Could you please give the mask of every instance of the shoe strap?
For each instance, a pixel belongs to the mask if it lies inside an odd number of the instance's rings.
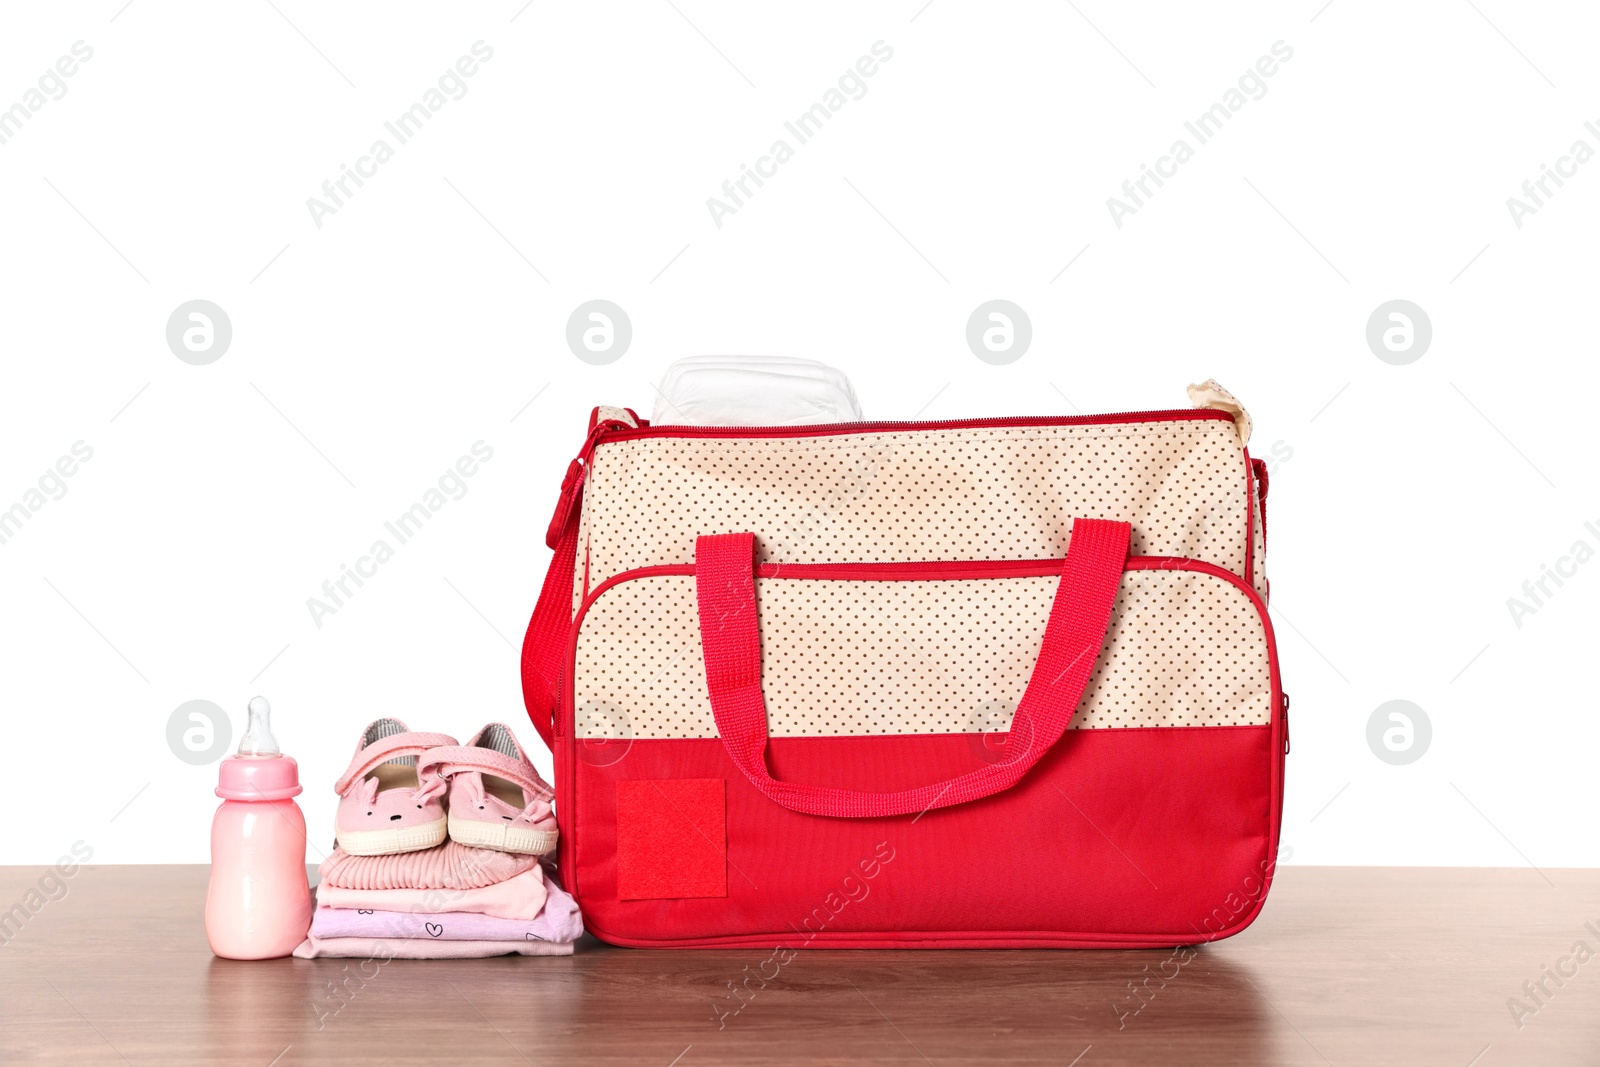
[[[452,745],[435,748],[419,759],[419,775],[425,767],[430,772],[447,778],[459,773],[474,772],[485,773],[509,780],[521,788],[530,804],[536,801],[549,801],[555,794],[530,763],[508,757],[494,750],[475,746]]]
[[[423,774],[423,758],[429,751],[442,747],[453,747],[459,745],[455,738],[441,733],[419,732],[403,732],[379,739],[358,750],[348,768],[335,784],[335,792],[342,797],[359,781],[382,764],[397,758],[411,756],[418,758],[419,785],[426,786]]]

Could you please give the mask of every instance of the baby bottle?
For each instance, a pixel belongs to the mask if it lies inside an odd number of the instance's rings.
[[[235,755],[222,761],[216,794],[224,799],[214,815],[211,837],[211,868],[205,913],[206,934],[215,956],[232,959],[264,959],[288,956],[307,937],[313,906],[305,869],[306,829],[303,814],[292,798],[301,792],[296,761],[282,754],[270,728],[270,705],[259,695],[248,703],[248,726]]]

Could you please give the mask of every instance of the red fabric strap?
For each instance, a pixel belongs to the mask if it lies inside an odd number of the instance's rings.
[[[1257,486],[1257,495],[1260,517],[1263,547],[1265,547],[1267,532],[1266,506],[1269,484],[1269,471],[1266,462],[1260,459],[1252,459],[1251,463]]]
[[[528,628],[522,650],[521,670],[525,704],[531,721],[547,747],[553,748],[553,725],[558,704],[557,688],[573,613],[572,598],[580,510],[575,503],[568,506],[554,545],[555,550]]]
[[[629,427],[631,423],[618,419],[600,420],[598,407],[592,415],[589,433],[577,457],[571,461],[563,479],[556,507],[546,533],[546,545],[555,550],[525,637],[520,661],[525,703],[530,719],[545,744],[553,750],[553,729],[559,707],[559,688],[573,613],[572,602],[583,489],[589,459],[602,436],[611,429]],[[643,424],[629,409],[636,424]]]
[[[761,686],[761,646],[755,590],[754,536],[750,533],[707,535],[697,540],[695,569],[701,639],[709,696],[721,741],[733,762],[758,790],[787,809],[806,814],[841,817],[878,817],[911,814],[979,799],[1014,786],[1066,732],[1103,644],[1128,550],[1129,523],[1076,518],[1036,666],[1014,715],[1009,744],[1021,740],[1016,757],[941,782],[896,792],[877,793],[783,782],[772,778],[765,761],[767,718]]]

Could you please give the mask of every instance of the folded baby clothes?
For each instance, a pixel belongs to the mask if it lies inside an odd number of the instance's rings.
[[[659,388],[651,419],[652,425],[796,425],[862,421],[863,416],[851,384],[843,372],[814,360],[772,356],[702,356],[680,359],[668,367]]]
[[[324,883],[317,887],[317,901],[308,938],[293,953],[300,958],[328,957],[442,959],[505,955],[570,955],[574,943],[584,932],[577,902],[537,866],[496,884],[468,889],[349,889]]]
[[[496,884],[469,889],[404,888],[386,889],[351,889],[323,884],[317,890],[318,912],[328,909],[366,910],[416,913],[471,912],[513,920],[530,920],[536,917],[545,905],[548,891],[553,886],[538,867]]]
[[[465,846],[448,839],[443,844],[424,850],[377,856],[350,856],[337,846],[319,868],[319,879],[322,885],[354,890],[434,889],[465,890],[496,885],[538,867],[538,857]]]
[[[397,938],[448,941],[515,941],[574,942],[584,931],[575,900],[558,887],[551,885],[543,909],[532,919],[509,919],[473,912],[446,912],[436,913],[319,907],[314,911],[310,936],[321,940],[351,938],[384,939]]]
[[[292,952],[295,957],[305,959],[324,957],[368,959],[457,959],[482,958],[505,955],[542,956],[572,955],[574,949],[573,942],[560,943],[534,940],[514,941],[453,941],[437,940],[309,937]]]
[[[459,843],[458,811],[452,812],[448,838],[435,846],[385,855],[356,856],[338,847],[319,867],[320,878],[309,933],[293,954],[302,958],[325,957],[443,959],[507,955],[568,955],[584,930],[576,901],[551,880],[536,853],[504,850],[519,841],[489,833],[496,848],[473,847]],[[496,800],[490,814],[511,823],[536,804],[549,815],[546,792],[529,798],[528,786],[544,786],[507,727],[496,726],[494,742],[454,749],[454,757],[442,759],[446,749],[429,750],[444,777],[485,772],[476,796],[451,786],[451,804],[482,806]],[[500,770],[516,788],[517,806],[494,791]],[[468,819],[465,825],[503,829],[496,821],[481,825]]]

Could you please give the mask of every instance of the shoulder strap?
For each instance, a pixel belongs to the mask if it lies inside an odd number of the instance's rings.
[[[572,600],[578,529],[578,509],[574,506],[554,546],[555,551],[527,630],[522,650],[521,673],[525,704],[531,721],[548,748],[553,746],[553,727],[558,704],[558,687],[572,613]]]
[[[573,614],[572,602],[583,485],[589,459],[604,432],[618,428],[633,428],[643,424],[630,410],[600,407],[592,412],[589,432],[577,458],[571,461],[564,478],[555,511],[546,533],[546,544],[555,550],[526,633],[521,655],[521,673],[526,709],[535,728],[548,747],[553,745],[553,729],[559,705],[560,686]]]

